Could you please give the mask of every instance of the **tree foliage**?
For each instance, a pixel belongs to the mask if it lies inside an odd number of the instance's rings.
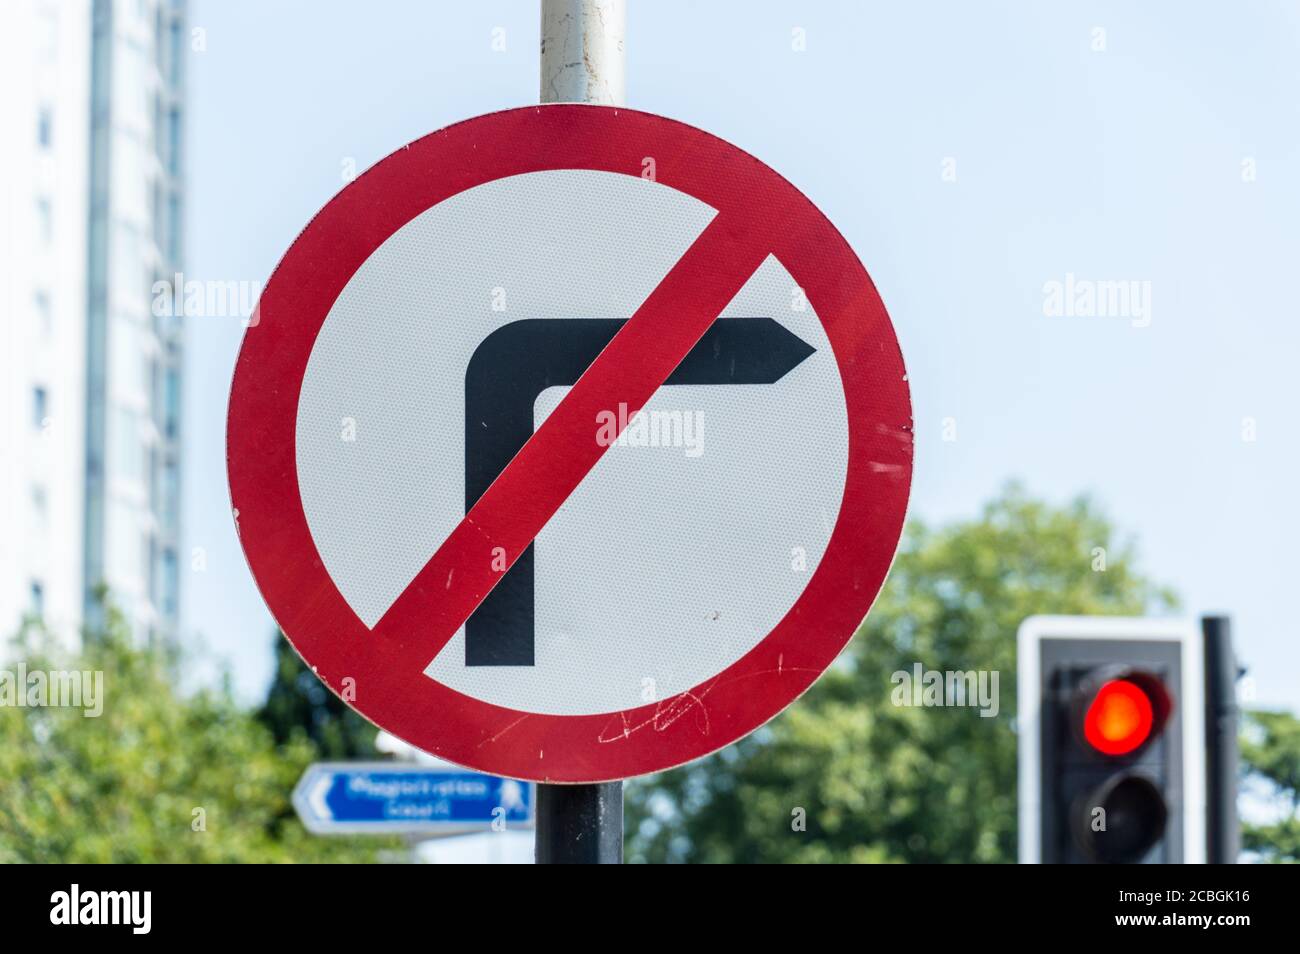
[[[880,861],[1005,862],[1016,858],[1015,641],[1019,622],[1033,614],[1138,614],[1171,608],[1175,598],[1134,569],[1134,552],[1092,502],[1082,498],[1060,508],[1034,499],[1013,484],[984,508],[979,518],[936,529],[912,521],[878,602],[845,653],[802,699],[762,730],[706,760],[629,786],[629,859],[652,861],[753,862]],[[998,715],[984,719],[977,709],[893,706],[891,676],[918,664],[929,670],[984,670],[999,673]]]
[[[331,692],[303,661],[285,638],[277,632],[274,644],[275,673],[266,699],[256,716],[270,731],[277,744],[284,745],[303,738],[313,743],[322,758],[336,760],[372,758],[376,755],[374,745],[377,729]]]
[[[306,765],[318,756],[316,746],[303,735],[277,744],[270,731],[235,703],[227,686],[184,696],[175,691],[178,657],[133,646],[121,617],[110,609],[103,633],[89,634],[77,654],[62,653],[38,630],[26,630],[4,663],[12,672],[20,659],[29,671],[102,671],[105,698],[101,716],[89,717],[76,707],[0,707],[0,862],[264,862],[367,861],[395,844],[387,840],[328,839],[309,835],[291,813],[289,795]]]
[[[1261,783],[1276,810],[1274,820],[1267,823],[1245,822],[1242,832],[1242,848],[1258,854],[1266,861],[1300,863],[1300,720],[1288,713],[1256,711],[1247,714],[1241,740],[1241,755],[1245,768],[1255,782]]]

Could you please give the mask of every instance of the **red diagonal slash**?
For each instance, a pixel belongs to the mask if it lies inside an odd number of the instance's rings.
[[[376,636],[392,643],[397,665],[417,665],[422,669],[439,653],[608,449],[597,442],[597,413],[627,403],[629,418],[650,399],[763,261],[769,250],[751,236],[765,234],[765,229],[738,228],[719,215],[714,218],[452,532],[372,630]]]

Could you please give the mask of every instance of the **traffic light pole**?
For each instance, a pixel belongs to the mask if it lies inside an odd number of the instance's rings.
[[[541,0],[540,100],[544,103],[571,102],[616,106],[625,105],[625,72],[624,43],[626,16],[625,0]],[[538,785],[536,815],[536,863],[620,863],[622,859],[623,817],[622,782],[584,785]]]
[[[1240,845],[1237,797],[1238,745],[1238,711],[1236,701],[1237,662],[1232,648],[1230,620],[1225,616],[1202,617],[1205,659],[1205,706],[1207,802],[1207,863],[1237,863]]]

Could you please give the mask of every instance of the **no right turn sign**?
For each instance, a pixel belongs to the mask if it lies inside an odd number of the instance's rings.
[[[604,781],[660,770],[706,754],[753,730],[794,700],[830,664],[866,614],[885,577],[902,528],[911,476],[912,430],[905,370],[889,318],[867,274],[840,235],[800,192],[753,157],[702,131],[638,111],[556,104],[490,114],[429,135],[385,159],[332,199],[296,240],[268,284],[236,367],[229,419],[229,478],[241,539],[257,582],[280,626],[319,676],[355,708],[388,731],[437,756],[493,774],[550,782]]]

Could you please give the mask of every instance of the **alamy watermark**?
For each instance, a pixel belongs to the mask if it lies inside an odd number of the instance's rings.
[[[662,447],[683,448],[686,458],[699,458],[703,452],[704,419],[702,411],[682,410],[641,410],[629,416],[627,404],[620,402],[617,411],[603,410],[596,414],[597,433],[595,438],[599,447]]]
[[[891,695],[892,704],[901,707],[974,707],[980,709],[980,716],[986,718],[996,717],[999,711],[999,690],[1000,674],[997,670],[959,671],[926,670],[918,661],[910,670],[898,670],[891,675],[890,682],[895,685]]]
[[[80,884],[72,883],[69,891],[56,891],[51,896],[50,923],[54,925],[87,926],[116,925],[129,926],[136,935],[147,934],[151,931],[151,890],[98,891],[81,889]]]
[[[25,663],[20,662],[15,670],[0,670],[0,707],[19,708],[65,707],[82,708],[84,717],[97,717],[102,714],[104,702],[104,671],[56,670],[28,670]]]
[[[263,287],[256,281],[236,280],[223,281],[186,279],[184,273],[176,272],[171,280],[161,279],[153,283],[151,310],[155,317],[170,318],[233,317],[243,319],[249,327],[257,324],[256,306]]]
[[[1151,325],[1151,282],[1147,280],[1095,280],[1078,278],[1072,273],[1066,273],[1064,281],[1053,279],[1043,284],[1043,314],[1048,317],[1087,317],[1128,319],[1136,329]]]

